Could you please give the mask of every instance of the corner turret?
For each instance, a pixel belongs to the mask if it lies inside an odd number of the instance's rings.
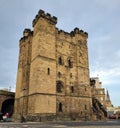
[[[23,36],[20,40],[21,42],[23,39],[23,42],[26,38],[27,40],[27,37],[33,34],[33,30],[32,32],[31,29],[27,28],[25,28],[23,32]]]
[[[37,22],[38,21],[40,17],[47,19],[48,21],[49,22],[54,25],[57,23],[57,17],[53,16],[50,16],[52,15],[48,13],[44,14],[46,13],[42,10],[39,10],[39,11],[34,20],[33,21],[33,28]]]

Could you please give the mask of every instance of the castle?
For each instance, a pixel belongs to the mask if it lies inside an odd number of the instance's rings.
[[[88,37],[88,33],[83,31],[76,28],[69,33],[62,30],[60,30],[56,27],[57,21],[56,17],[44,12],[43,10],[40,10],[33,21],[33,31],[29,29],[24,29],[23,36],[20,40],[19,47],[20,47],[18,68],[16,88],[15,103],[15,115],[17,119],[21,115],[25,117],[29,120],[36,120],[41,121],[41,120],[64,119],[90,119],[92,114],[92,102],[89,72],[88,54],[87,41]]]

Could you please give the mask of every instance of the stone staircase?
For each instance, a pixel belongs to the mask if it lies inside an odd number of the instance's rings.
[[[106,120],[107,118],[107,112],[104,106],[100,103],[98,99],[94,98],[92,98],[92,110],[94,115],[96,115],[96,119],[99,120]]]

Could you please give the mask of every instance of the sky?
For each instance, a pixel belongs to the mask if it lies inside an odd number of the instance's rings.
[[[44,10],[46,13],[50,13],[52,16],[56,16],[58,18],[57,27],[67,32],[71,32],[75,27],[77,27],[89,33],[88,41],[89,59],[90,77],[99,77],[100,81],[102,82],[102,86],[109,91],[110,97],[112,102],[114,106],[120,106],[120,99],[119,101],[120,95],[120,0],[58,0],[17,0],[0,0],[0,89],[8,89],[15,90],[17,73],[18,64],[19,44],[20,39],[23,35],[23,31],[25,28],[29,28],[33,30],[32,26],[32,22],[36,15],[40,9]]]

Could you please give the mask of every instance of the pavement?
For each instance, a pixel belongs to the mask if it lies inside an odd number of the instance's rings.
[[[66,122],[61,122],[63,121],[59,122],[27,122],[23,123],[17,122],[1,122],[0,124],[0,128],[120,128],[120,120],[112,120],[114,121],[98,122],[86,122],[88,121],[84,122],[75,121],[71,122],[72,121]]]

